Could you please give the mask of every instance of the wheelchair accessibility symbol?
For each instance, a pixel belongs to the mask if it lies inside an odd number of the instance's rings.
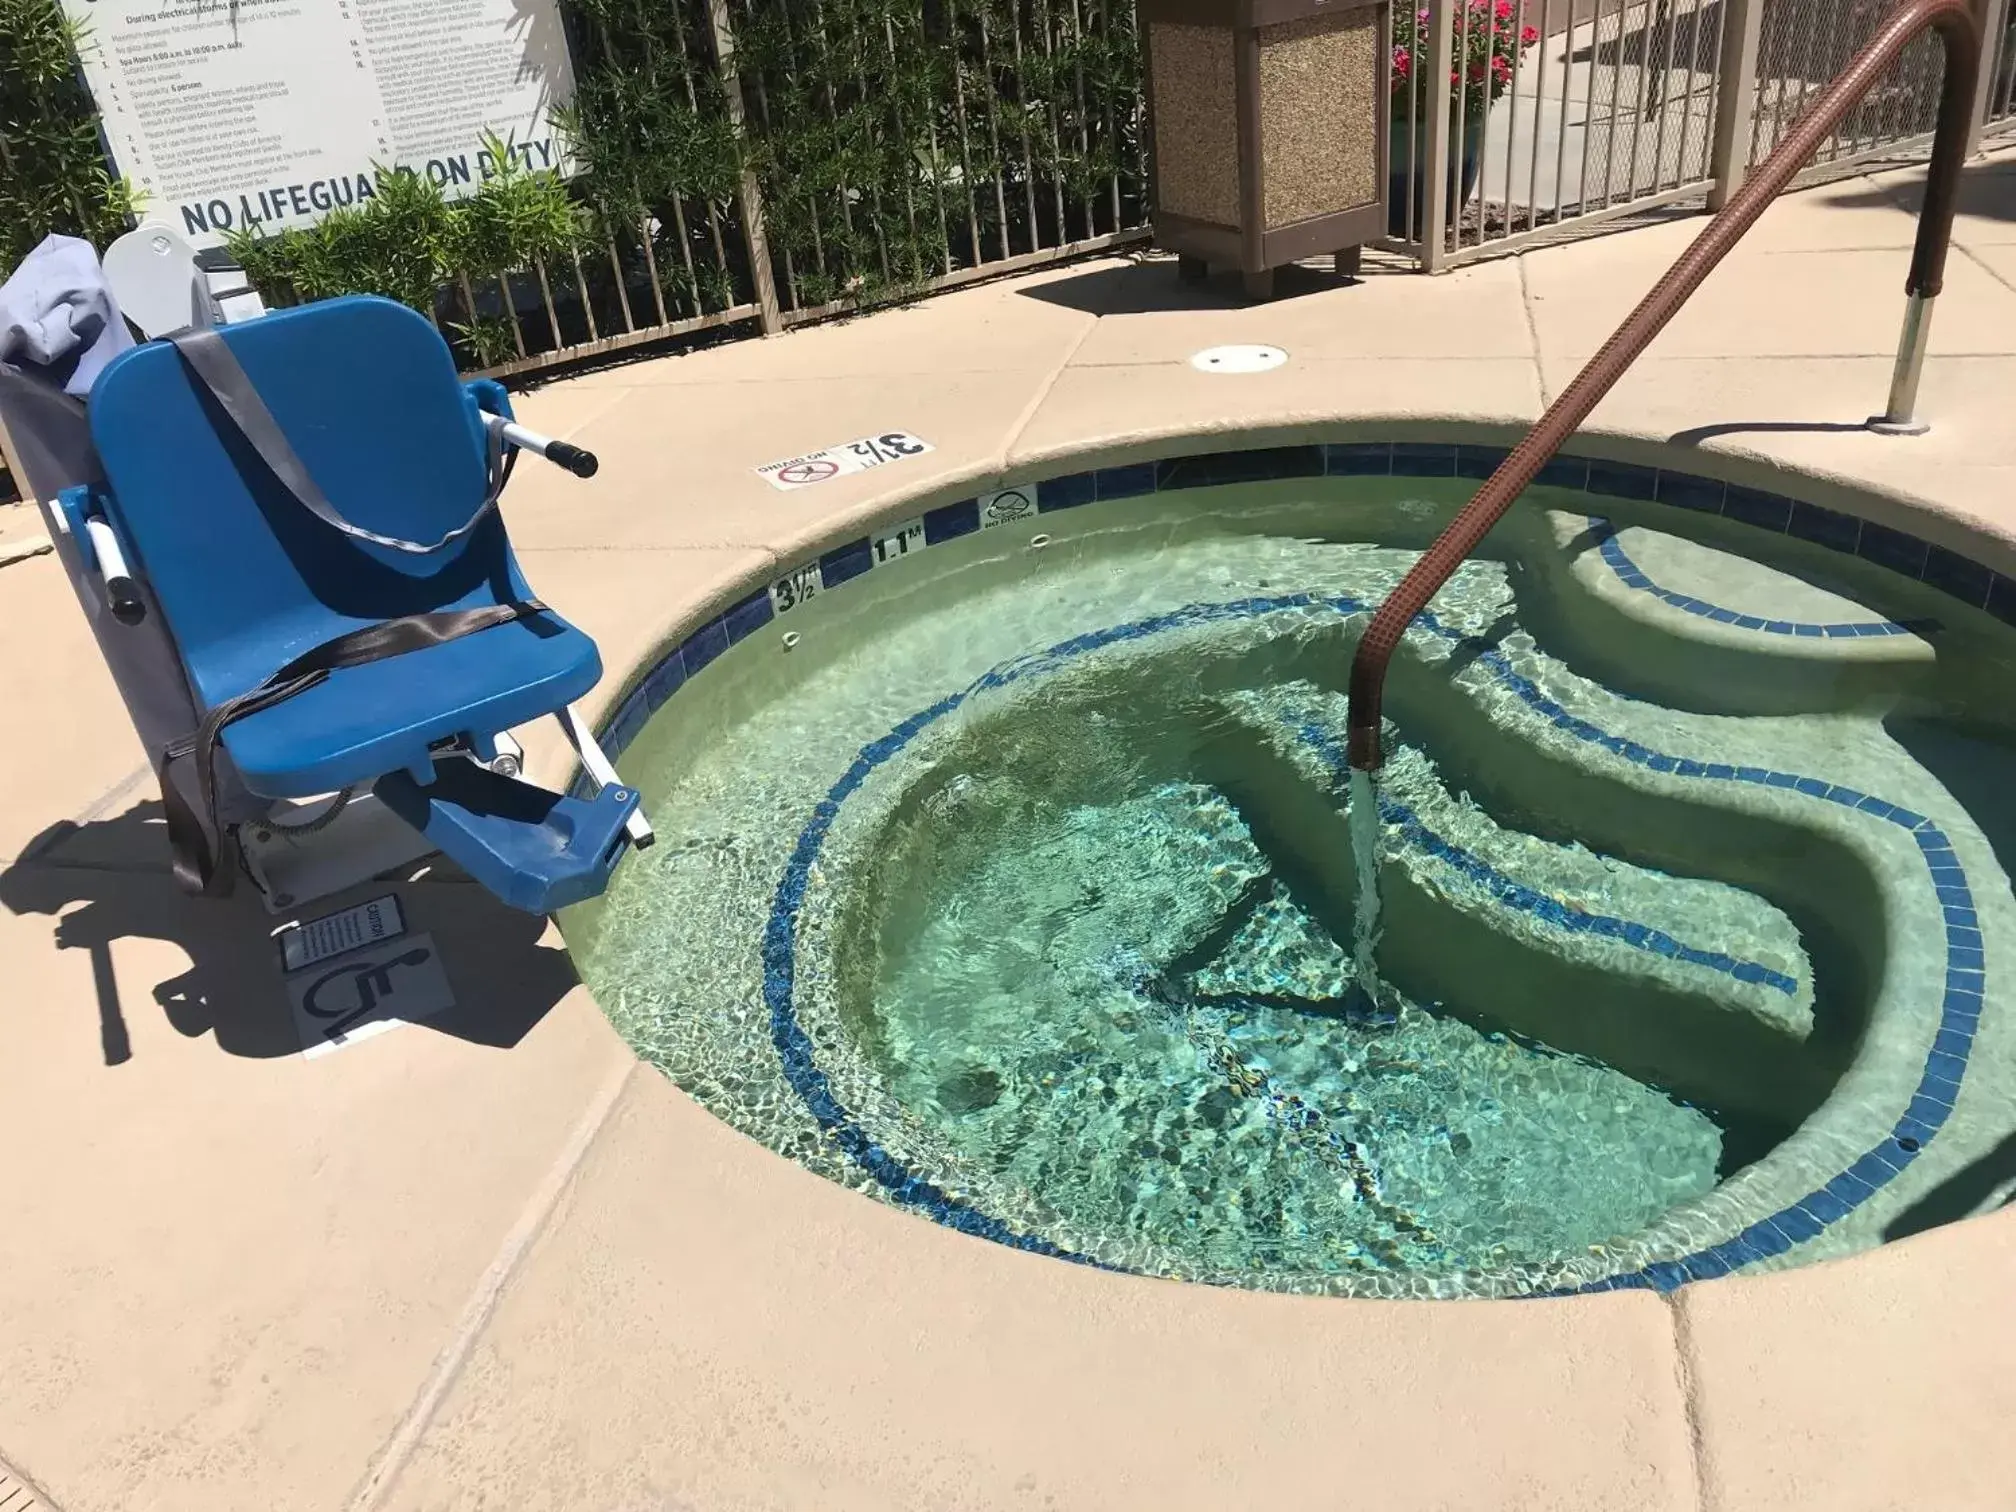
[[[432,937],[424,935],[395,941],[315,964],[289,978],[288,989],[305,1052],[312,1056],[407,1023],[430,1017],[454,1006],[453,996]]]
[[[382,963],[366,962],[352,966],[340,966],[314,979],[303,996],[303,1010],[317,1019],[330,1020],[328,1032],[333,1035],[371,1013],[381,1001],[395,996],[391,976],[395,968],[422,965],[431,959],[431,949],[417,946]],[[325,1005],[325,995],[334,1000],[333,1005]]]

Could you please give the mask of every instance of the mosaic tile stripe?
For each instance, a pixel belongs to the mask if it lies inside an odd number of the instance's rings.
[[[1721,606],[1656,584],[1625,552],[1615,527],[1607,520],[1591,514],[1587,522],[1598,541],[1602,559],[1627,587],[1652,594],[1663,602],[1691,614],[1740,629],[1807,638],[1851,639],[1911,635],[1913,630],[1902,624],[1889,620],[1836,623],[1817,623],[1767,619]]]
[[[1789,498],[1669,470],[1561,454],[1540,470],[1535,483],[1575,491],[1650,501],[1727,518],[1810,541],[1901,573],[2016,626],[2016,581],[1960,555],[1899,531]],[[1332,476],[1488,477],[1508,453],[1502,448],[1419,442],[1354,442],[1208,453],[1060,475],[1024,486],[1035,491],[1040,514],[1209,483]],[[614,759],[681,682],[775,615],[767,592],[758,592],[701,626],[665,657],[621,706],[603,734],[604,749]],[[977,496],[928,510],[923,517],[927,547],[981,530]],[[823,589],[830,589],[870,568],[892,565],[842,548],[807,566],[819,572]]]
[[[1440,860],[1474,882],[1502,905],[1530,915],[1564,932],[1615,940],[1648,953],[1721,972],[1741,982],[1767,986],[1788,995],[1797,995],[1798,983],[1790,976],[1760,963],[1689,945],[1651,926],[1617,917],[1595,914],[1564,904],[1503,874],[1479,857],[1428,828],[1410,807],[1382,795],[1377,803],[1382,821],[1399,829],[1403,843]],[[1348,779],[1348,760],[1343,745],[1319,725],[1299,725],[1296,736],[1324,760],[1336,781]]]
[[[2016,581],[1954,552],[1895,529],[1792,498],[1674,470],[1560,454],[1542,468],[1535,483],[1591,494],[1648,501],[1721,517],[1818,544],[1920,581],[1973,608],[1985,609],[2007,623],[2016,624]],[[1326,445],[1326,473],[1330,476],[1433,476],[1488,477],[1507,455],[1506,449],[1474,446],[1371,442]]]
[[[1780,1255],[1849,1214],[1914,1161],[1951,1115],[1972,1048],[1985,993],[1985,957],[1970,885],[1948,837],[1933,821],[1901,806],[1825,780],[1765,769],[1675,758],[1605,732],[1563,708],[1513,667],[1501,651],[1491,650],[1479,658],[1515,694],[1565,732],[1659,773],[1792,791],[1896,824],[1914,836],[1946,920],[1946,977],[1940,1024],[1912,1101],[1887,1137],[1825,1185],[1730,1239],[1694,1254],[1584,1286],[1582,1292],[1640,1287],[1668,1291],[1688,1280],[1710,1279],[1756,1261]],[[1451,632],[1432,625],[1435,632],[1456,640]]]
[[[1946,837],[1928,820],[1911,829],[1933,872],[1950,929],[1947,987],[1940,1028],[1917,1095],[1891,1135],[1822,1189],[1712,1250],[1585,1288],[1649,1287],[1664,1289],[1782,1253],[1852,1210],[1911,1162],[1943,1125],[1972,1047],[1985,981],[1971,892]],[[1535,480],[1547,486],[1660,502],[1799,537],[1902,573],[2016,626],[2016,580],[1908,534],[1799,501],[1684,473],[1568,455],[1550,460]],[[1249,451],[1193,456],[1182,474],[1149,462],[1068,475],[1035,484],[1040,512],[1151,494],[1167,480],[1188,487],[1221,469],[1245,481],[1311,475],[1306,447],[1265,452],[1279,463],[1253,462]],[[691,676],[774,616],[766,589],[751,595],[701,627],[665,656],[622,703],[603,735],[611,759],[621,754],[649,717]],[[1488,476],[1506,456],[1504,449],[1433,443],[1330,443],[1320,447],[1325,476]],[[1099,1265],[1008,1228],[904,1171],[856,1127],[834,1131],[845,1149],[895,1194],[954,1227],[1042,1253]],[[1658,772],[1767,784],[1838,802],[1840,790],[1817,779],[1679,760],[1612,737],[1552,706],[1556,723]],[[926,513],[926,545],[958,538],[978,528],[978,500],[970,498]],[[1552,703],[1495,652],[1480,658],[1541,713]],[[806,1085],[793,1082],[809,1105],[825,1086],[806,1045]],[[1907,811],[1858,795],[1853,807],[1903,823]],[[1444,638],[1460,639],[1424,613],[1416,624]],[[1261,600],[1244,600],[1242,613],[1267,612]],[[852,1118],[834,1102],[830,1110],[848,1127]],[[1306,595],[1278,606],[1308,607]],[[766,998],[770,942],[766,934]]]
[[[1783,1254],[1851,1213],[1918,1157],[1950,1116],[1971,1052],[1985,992],[1985,960],[1970,885],[1947,836],[1929,819],[1879,798],[1798,774],[1675,758],[1610,733],[1567,711],[1493,648],[1476,660],[1524,702],[1565,732],[1652,771],[1684,778],[1745,783],[1791,791],[1900,825],[1914,836],[1947,919],[1947,976],[1941,1023],[1913,1099],[1888,1136],[1822,1187],[1721,1243],[1681,1258],[1587,1284],[1581,1291],[1645,1288],[1663,1291]],[[911,1172],[872,1139],[834,1094],[794,1010],[797,924],[810,876],[840,805],[921,733],[978,693],[1042,674],[1095,649],[1209,623],[1322,605],[1346,617],[1369,607],[1348,597],[1295,594],[1198,605],[1084,635],[994,668],[964,692],[947,696],[863,748],[802,829],[776,891],[763,937],[764,999],[784,1075],[823,1129],[894,1198],[953,1228],[1026,1250],[1111,1269],[1106,1263],[1018,1231]],[[1415,626],[1454,644],[1466,639],[1425,611]]]
[[[874,1140],[833,1093],[830,1082],[814,1060],[812,1040],[797,1020],[795,1005],[797,924],[810,876],[839,807],[879,767],[901,752],[915,737],[981,691],[1003,687],[1054,668],[1092,649],[1181,627],[1316,603],[1307,594],[1188,609],[1065,642],[1049,651],[993,668],[966,691],[948,696],[897,725],[888,734],[863,747],[803,828],[775,893],[762,944],[765,1004],[770,1016],[772,1041],[787,1081],[828,1136],[896,1200],[958,1230],[1024,1250],[1110,1269],[1105,1263],[1020,1231],[911,1172]]]

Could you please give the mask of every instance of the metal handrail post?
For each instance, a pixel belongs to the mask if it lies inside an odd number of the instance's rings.
[[[1952,33],[1941,28],[1946,41],[1945,66],[1935,139],[1906,288],[1906,309],[1885,412],[1870,422],[1870,429],[1885,435],[1919,435],[1931,428],[1916,415],[1917,396],[1927,349],[1934,303],[1941,290],[1962,169],[1973,136],[1983,40],[1969,8],[1965,30],[1973,51],[1964,61]]]

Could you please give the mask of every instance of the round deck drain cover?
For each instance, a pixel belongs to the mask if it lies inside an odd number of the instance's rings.
[[[1280,348],[1264,345],[1238,344],[1211,348],[1198,352],[1190,360],[1192,366],[1203,373],[1244,374],[1268,371],[1285,364],[1289,355]]]

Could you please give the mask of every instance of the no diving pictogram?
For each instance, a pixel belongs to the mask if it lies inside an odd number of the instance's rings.
[[[776,476],[779,483],[790,486],[802,486],[828,480],[840,471],[837,463],[823,459],[816,459],[790,465],[779,470]]]

